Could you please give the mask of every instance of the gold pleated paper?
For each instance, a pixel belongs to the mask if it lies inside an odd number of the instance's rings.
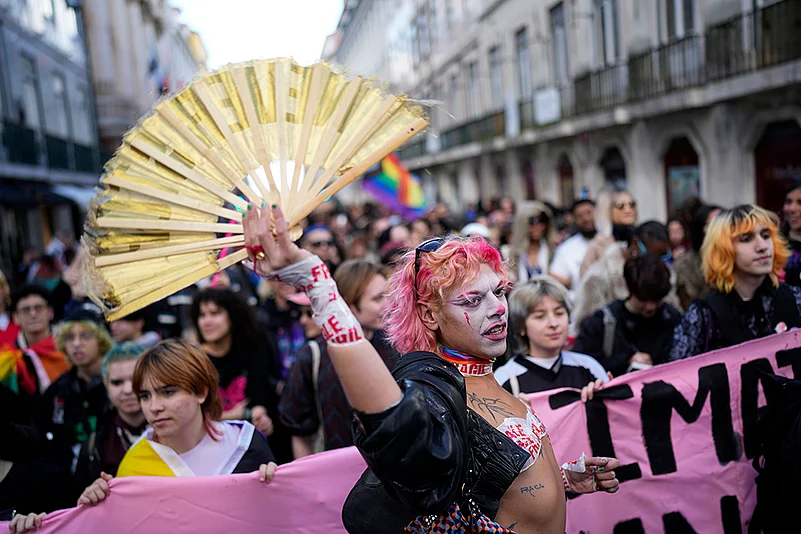
[[[305,68],[286,58],[229,65],[198,80],[171,98],[162,101],[124,137],[123,143],[106,166],[96,198],[91,203],[83,241],[88,253],[85,283],[91,299],[103,309],[109,321],[123,317],[246,258],[240,211],[264,202],[280,205],[293,229],[315,208],[428,125],[423,111],[405,98],[386,94],[376,81],[347,77],[328,64],[320,63]],[[232,251],[222,259],[219,253],[225,248]]]

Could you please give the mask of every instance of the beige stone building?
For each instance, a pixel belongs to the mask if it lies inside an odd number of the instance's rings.
[[[401,149],[401,158],[423,178],[428,195],[456,207],[504,195],[519,199],[536,197],[566,206],[583,193],[593,197],[607,182],[625,184],[639,200],[641,217],[664,219],[692,194],[723,206],[752,201],[778,210],[786,183],[801,176],[801,2],[795,0],[363,0],[347,2],[337,34],[329,39],[327,55],[358,73],[377,75],[414,98],[440,101],[431,108],[431,128]]]
[[[163,94],[182,88],[197,75],[205,72],[206,53],[199,36],[180,22],[180,12],[165,0],[84,0],[83,8],[88,51],[91,62],[97,109],[97,118],[101,145],[108,155],[119,145],[121,137],[152,105]]]

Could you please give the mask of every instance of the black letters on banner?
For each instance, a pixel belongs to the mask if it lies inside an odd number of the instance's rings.
[[[774,373],[773,367],[768,359],[761,358],[743,364],[740,371],[741,379],[741,411],[743,423],[743,444],[746,457],[752,459],[759,453],[760,445],[759,438],[756,434],[758,430],[757,425],[760,412],[758,405],[758,384],[764,380],[766,374]],[[768,405],[772,404],[772,400],[766,392],[766,401]]]
[[[603,400],[620,400],[631,399],[634,395],[630,385],[620,385],[599,391],[592,400],[585,403],[588,433],[592,455],[603,457],[617,457],[611,435],[607,408]],[[557,409],[568,405],[581,399],[579,393],[574,391],[563,391],[549,396],[549,403],[552,409]],[[618,480],[622,483],[629,480],[639,479],[643,475],[637,462],[630,464],[622,465],[615,470]],[[581,494],[571,494],[568,498],[577,498]]]
[[[721,497],[720,504],[724,534],[742,534],[741,519],[739,507],[739,503],[736,496],[730,496]]]
[[[711,397],[712,423],[712,436],[719,462],[723,464],[737,460],[739,456],[738,442],[733,429],[728,376],[725,364],[719,363],[699,368],[698,372],[699,384],[697,393],[692,405],[671,385],[663,381],[643,384],[642,393],[641,416],[643,435],[652,473],[657,476],[677,471],[671,436],[671,416],[674,409],[687,423],[693,423],[698,419],[708,396]]]
[[[801,380],[801,348],[797,348],[783,351],[776,352],[777,365],[780,368],[791,366],[795,380]]]

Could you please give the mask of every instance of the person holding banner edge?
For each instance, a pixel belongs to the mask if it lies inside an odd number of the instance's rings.
[[[217,371],[201,349],[181,341],[166,340],[147,350],[135,364],[132,387],[150,427],[127,450],[118,468],[117,477],[138,476],[202,476],[258,472],[260,481],[267,484],[271,481],[277,468],[266,438],[248,421],[220,421],[222,406],[218,385],[219,381]],[[84,490],[77,504],[95,506],[113,493],[109,484],[114,477],[102,472],[100,477]],[[14,516],[9,524],[10,531],[18,533],[37,530],[47,514],[32,514]]]
[[[565,490],[583,493],[598,491],[616,492],[620,487],[613,470],[621,464],[615,458],[582,458],[559,469],[545,428],[531,410],[499,386],[492,374],[492,360],[506,351],[507,297],[509,282],[498,252],[482,239],[446,238],[427,241],[408,253],[391,282],[387,329],[390,340],[404,355],[392,375],[362,332],[360,325],[340,295],[324,262],[290,241],[281,209],[248,210],[244,222],[246,244],[257,272],[269,279],[289,283],[308,293],[315,316],[328,343],[329,354],[355,414],[354,440],[369,467],[345,503],[342,517],[349,532],[403,531],[421,532],[433,524],[451,524],[446,532],[509,532],[564,533],[565,523]]]
[[[721,212],[710,224],[701,249],[702,262],[706,281],[714,290],[705,298],[695,302],[688,308],[675,330],[669,359],[677,360],[767,336],[801,326],[801,288],[779,283],[779,275],[789,256],[787,242],[779,231],[777,215],[757,206],[743,205]]]

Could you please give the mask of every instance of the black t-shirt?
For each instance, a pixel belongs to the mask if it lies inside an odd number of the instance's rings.
[[[227,354],[221,357],[208,355],[217,370],[220,380],[219,384],[222,391],[224,411],[229,409],[242,398],[241,386],[244,386],[244,395],[249,401],[247,406],[267,406],[267,400],[271,392],[270,379],[271,360],[274,356],[271,346],[265,343],[260,344],[252,343],[260,347],[247,346],[243,344],[233,345]]]
[[[785,283],[794,286],[801,286],[801,242],[793,239],[788,239],[792,253],[784,269],[785,273]]]

